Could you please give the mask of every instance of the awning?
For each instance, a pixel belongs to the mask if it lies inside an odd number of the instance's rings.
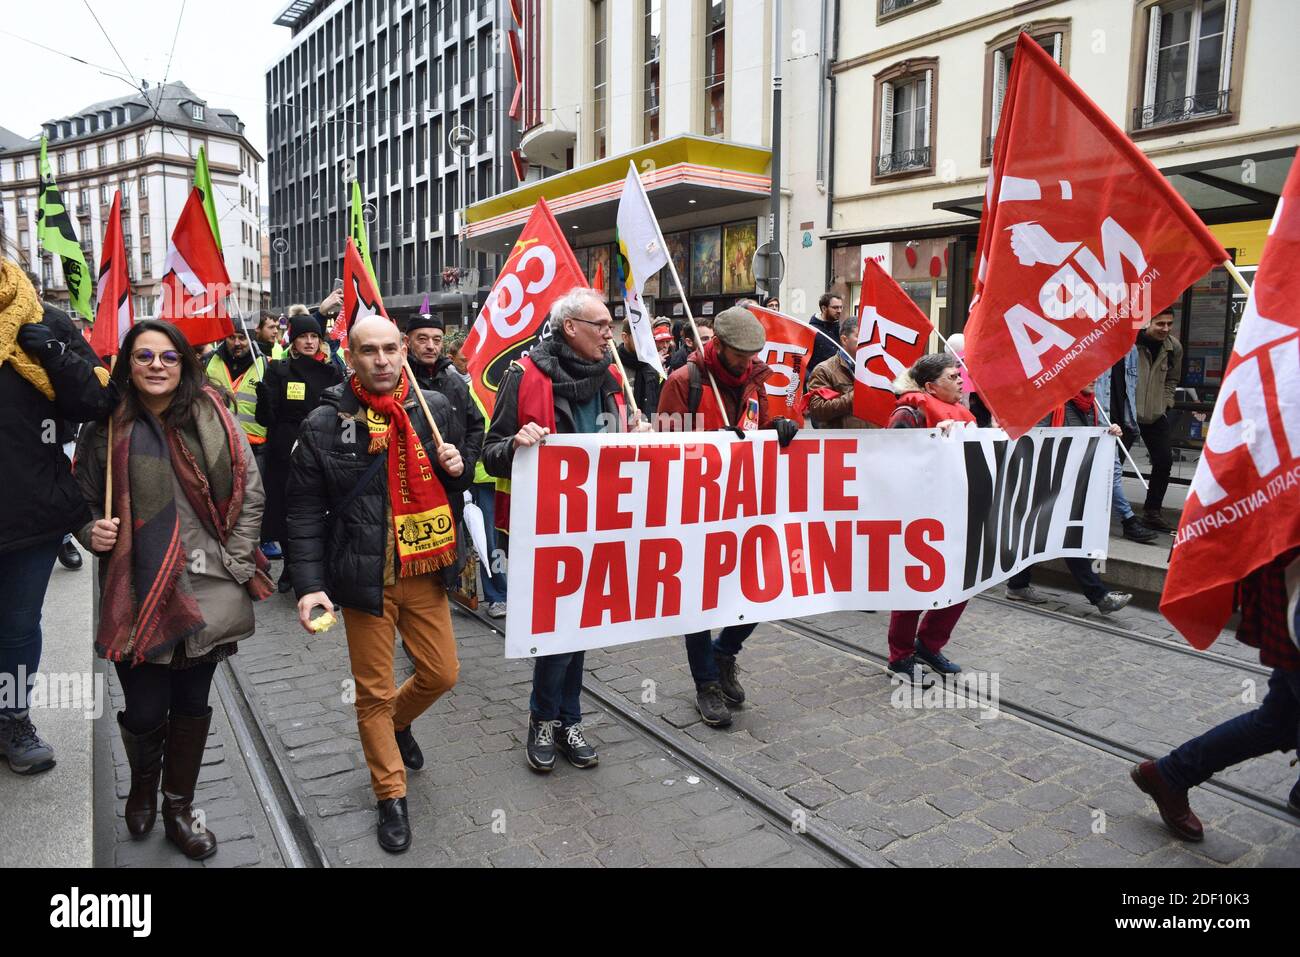
[[[472,249],[497,254],[514,244],[539,197],[546,199],[557,219],[575,240],[592,233],[613,233],[616,210],[630,161],[639,169],[654,211],[665,231],[672,231],[672,219],[715,210],[726,219],[755,214],[770,193],[770,149],[685,134],[531,183],[466,208],[466,244]]]
[[[1290,148],[1202,161],[1161,169],[1177,191],[1206,223],[1211,225],[1268,218],[1272,217],[1296,151]],[[932,208],[957,213],[978,219],[982,208],[982,194],[971,197],[935,202]]]

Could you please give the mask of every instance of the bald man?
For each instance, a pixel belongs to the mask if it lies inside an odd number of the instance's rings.
[[[406,769],[420,770],[424,760],[410,725],[457,681],[458,667],[447,596],[448,578],[454,579],[456,542],[450,499],[463,497],[476,463],[449,440],[438,445],[404,370],[406,343],[395,324],[379,315],[359,320],[350,330],[347,360],[354,372],[346,381],[323,392],[322,404],[304,420],[293,456],[287,493],[289,538],[294,561],[290,569],[301,625],[313,634],[312,612],[341,605],[356,692],[357,722],[378,805],[377,840],[386,851],[399,854],[410,846]],[[445,396],[425,390],[424,397],[442,435],[449,436],[453,412]],[[394,633],[399,631],[416,672],[394,690]]]

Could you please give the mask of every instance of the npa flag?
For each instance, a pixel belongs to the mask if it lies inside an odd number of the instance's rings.
[[[774,372],[766,381],[765,386],[770,417],[788,417],[802,425],[805,405],[804,398],[808,378],[811,373],[809,362],[814,348],[817,331],[810,326],[791,317],[752,304],[749,309],[764,326],[767,338],[764,350],[758,355]]]
[[[1195,648],[1204,649],[1214,642],[1232,612],[1235,583],[1300,543],[1300,164],[1293,164],[1272,222],[1206,436],[1204,450],[1193,479],[1175,540],[1159,610]]]
[[[966,332],[966,358],[983,399],[1012,438],[1018,437],[1124,356],[1134,343],[1138,327],[1171,303],[1198,278],[1228,258],[1226,252],[1159,171],[1038,44],[1022,33],[1017,45],[995,145],[981,223],[976,288]]]
[[[855,359],[854,416],[885,428],[897,402],[892,383],[924,355],[933,326],[913,301],[873,258],[865,260],[859,312],[859,336]]]
[[[524,355],[536,341],[549,333],[547,326],[548,313],[553,301],[576,288],[587,286],[587,281],[560,228],[544,199],[538,199],[527,223],[503,265],[497,281],[462,346],[471,378],[471,388],[486,416],[490,420],[501,380],[510,363]]]
[[[88,321],[95,321],[91,309],[91,274],[68,212],[54,179],[46,154],[46,137],[42,135],[39,160],[39,174],[41,182],[36,218],[38,240],[42,249],[59,257],[70,298],[71,307]]]
[[[117,355],[121,342],[134,322],[131,292],[120,213],[121,195],[118,189],[114,196],[102,245],[97,291],[97,309],[94,323],[90,331],[89,343],[95,354],[101,358]]]
[[[654,339],[651,317],[647,313],[642,297],[645,282],[668,264],[668,257],[658,224],[634,164],[630,163],[616,217],[616,245],[615,260],[618,278],[635,349],[638,359],[652,367],[662,380],[666,375]]]
[[[352,190],[350,208],[350,230],[349,235],[363,263],[371,285],[377,290],[377,281],[370,255],[368,246],[367,229],[363,214],[363,201],[359,183],[355,178],[352,182]]]
[[[224,338],[235,331],[225,303],[232,286],[222,257],[204,210],[202,195],[198,189],[192,189],[171,236],[163,272],[161,302],[159,317],[176,325],[194,347],[201,346]]]
[[[218,249],[222,248],[222,243],[215,206],[214,193],[205,148],[201,146],[197,156],[193,182],[192,186],[200,191],[206,217],[208,221]]]
[[[343,275],[342,333],[341,344],[346,349],[349,331],[357,321],[368,316],[377,315],[389,318],[383,305],[381,297],[363,261],[351,236],[346,241]]]

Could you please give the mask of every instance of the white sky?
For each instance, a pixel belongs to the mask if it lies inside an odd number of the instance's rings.
[[[265,158],[266,136],[265,71],[291,43],[291,31],[272,22],[288,2],[283,0],[87,0],[64,0],[4,1],[4,15],[0,20],[0,61],[4,66],[5,95],[0,103],[0,125],[29,138],[38,134],[43,121],[72,113],[93,102],[129,95],[134,84],[101,71],[122,75],[127,72],[93,18],[92,9],[135,79],[147,79],[151,87],[167,81],[183,81],[212,107],[229,108],[246,124],[245,136]],[[262,168],[262,198],[267,201],[265,163]],[[81,58],[93,66],[74,62],[59,53]],[[175,50],[168,70],[168,60],[175,34]],[[54,53],[25,40],[58,50]]]

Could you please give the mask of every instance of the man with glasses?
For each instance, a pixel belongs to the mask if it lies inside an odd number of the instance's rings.
[[[548,333],[520,360],[510,365],[502,380],[483,453],[488,474],[508,480],[516,449],[534,446],[549,434],[578,434],[627,429],[627,413],[622,379],[612,361],[613,322],[601,295],[580,287],[552,304]],[[597,751],[583,736],[580,698],[585,652],[577,651],[535,658],[526,751],[527,762],[536,772],[545,773],[554,769],[557,748],[576,768],[593,768],[598,762]],[[509,523],[509,493],[498,492],[496,510],[498,533],[504,535]]]
[[[266,368],[266,360],[251,347],[244,331],[241,327],[225,338],[206,362],[205,369],[208,378],[218,389],[230,394],[233,398],[236,417],[250,444],[259,473],[265,484],[265,444],[267,440],[267,428],[256,421],[257,389]],[[283,556],[277,542],[263,542],[261,548],[267,559],[278,559]]]

